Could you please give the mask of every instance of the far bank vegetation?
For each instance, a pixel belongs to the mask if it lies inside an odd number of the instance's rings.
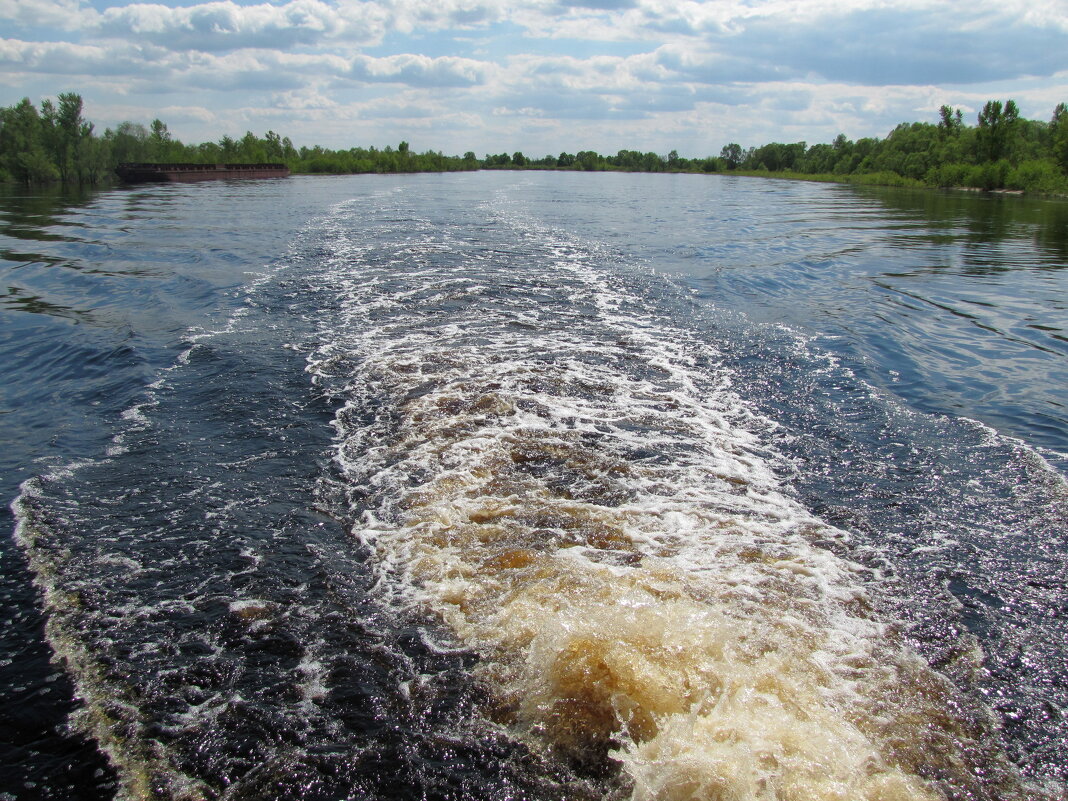
[[[901,123],[884,138],[849,139],[841,134],[828,144],[774,143],[745,148],[734,142],[724,146],[718,155],[695,158],[624,149],[607,156],[591,150],[529,158],[521,152],[488,154],[482,159],[470,151],[459,157],[431,151],[416,154],[405,141],[396,146],[337,149],[294,146],[290,139],[269,131],[262,137],[249,132],[239,139],[225,136],[214,142],[186,144],[174,138],[163,121],[156,119],[148,125],[126,121],[101,133],[83,117],[82,97],[66,92],[35,107],[28,98],[0,110],[0,180],[33,185],[55,182],[94,185],[112,181],[116,164],[124,162],[250,163],[283,162],[295,173],[322,174],[389,173],[491,169],[729,173],[876,184],[1068,193],[1068,105],[1058,104],[1049,121],[1022,119],[1015,101],[989,100],[978,114],[974,126],[966,123],[960,110],[942,106],[938,121]]]

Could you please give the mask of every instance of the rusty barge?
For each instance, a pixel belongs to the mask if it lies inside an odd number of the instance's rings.
[[[282,178],[289,176],[290,170],[286,165],[278,163],[251,164],[247,163],[218,164],[173,163],[121,163],[115,170],[120,179],[127,183],[170,182],[192,182],[209,180]]]

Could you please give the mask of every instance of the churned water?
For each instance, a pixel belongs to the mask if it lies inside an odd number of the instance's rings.
[[[1067,778],[1066,533],[1068,208],[1053,202],[853,189],[711,176],[495,173],[446,176],[364,177],[123,189],[84,197],[3,197],[5,489],[12,498],[14,540],[3,551],[5,798],[316,799],[366,798],[607,799],[1063,799]]]

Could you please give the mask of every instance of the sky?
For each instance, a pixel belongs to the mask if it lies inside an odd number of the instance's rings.
[[[1068,102],[1068,0],[462,0],[253,0],[129,2],[125,0],[0,0],[0,107],[77,91],[99,133],[125,120],[146,124],[159,117],[177,139],[191,143],[272,130],[300,145],[349,148],[410,143],[413,150],[479,154],[520,151],[532,157],[591,149],[607,155],[624,148],[695,157],[715,155],[731,141],[746,147],[773,142],[831,142],[837,134],[883,137],[900,122],[935,121],[941,104],[961,109],[971,125],[986,99],[1015,99],[1023,117],[1048,121],[1057,103]]]

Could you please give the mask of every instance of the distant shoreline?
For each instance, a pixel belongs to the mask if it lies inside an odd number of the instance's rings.
[[[999,188],[987,189],[962,185],[950,186],[937,186],[893,174],[880,173],[843,175],[749,170],[718,171],[708,172],[696,170],[673,170],[653,171],[613,168],[593,171],[607,173],[678,175],[737,177],[861,186],[874,186],[943,192],[963,192],[975,194],[1057,199],[1068,199],[1068,191],[1045,191]],[[563,173],[586,172],[569,168],[534,166],[513,166],[482,167],[477,171],[554,172]]]
[[[1014,101],[990,100],[981,108],[974,126],[964,124],[962,112],[943,105],[937,122],[900,123],[884,138],[867,137],[853,141],[840,134],[830,143],[775,142],[747,149],[732,141],[716,155],[688,158],[671,149],[667,155],[623,149],[606,156],[590,149],[532,158],[519,151],[477,156],[472,150],[455,157],[433,150],[417,153],[403,140],[397,146],[348,148],[296,147],[290,139],[269,130],[262,138],[248,131],[240,140],[225,135],[217,142],[186,144],[173,138],[165,123],[156,118],[149,127],[126,121],[98,136],[92,123],[82,117],[82,97],[73,92],[58,95],[58,104],[44,99],[39,110],[27,99],[0,111],[0,180],[31,186],[54,184],[93,186],[110,184],[121,163],[254,164],[276,163],[296,174],[386,174],[500,169],[720,174],[848,184],[1030,194],[1058,197],[1068,195],[1068,104],[1058,103],[1049,122],[1022,118]]]
[[[693,170],[667,170],[659,171],[633,170],[617,168],[591,171],[539,166],[513,166],[481,167],[463,170],[433,170],[342,172],[291,172],[292,177],[308,177],[387,176],[487,172],[511,172],[574,173],[591,172],[615,174],[691,175],[696,176],[753,178],[785,181],[893,188],[941,193],[954,192],[992,196],[1068,201],[1068,191],[1045,191],[999,188],[986,189],[968,186],[937,186],[895,175],[872,174],[838,175],[743,170],[708,172]],[[35,192],[81,192],[112,189],[122,186],[133,188],[164,185],[171,182],[130,184],[116,176],[105,179],[94,185],[63,184],[54,182],[27,187],[15,181],[0,181],[0,190],[8,191],[15,189]]]

